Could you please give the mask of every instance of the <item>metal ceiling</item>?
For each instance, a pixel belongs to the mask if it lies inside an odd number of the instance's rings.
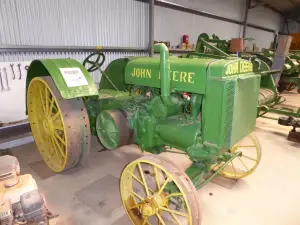
[[[253,1],[254,5],[265,5],[271,8],[281,14],[287,19],[298,20],[300,20],[300,12],[299,14],[300,6],[300,0],[255,0],[257,1]]]

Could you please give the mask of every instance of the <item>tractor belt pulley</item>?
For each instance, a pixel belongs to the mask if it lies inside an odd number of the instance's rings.
[[[118,109],[114,109],[116,110],[106,110],[99,113],[96,120],[96,128],[98,137],[105,148],[110,149],[114,149],[125,145],[132,144],[133,142],[133,132],[130,128],[128,121],[126,117],[126,112],[123,112],[125,111]]]

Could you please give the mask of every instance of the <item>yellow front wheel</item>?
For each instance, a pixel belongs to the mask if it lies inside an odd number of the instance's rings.
[[[235,153],[239,151],[241,152],[241,155],[236,157],[233,161],[230,162],[220,173],[220,175],[228,178],[235,179],[240,179],[245,177],[253,173],[259,164],[261,159],[261,148],[258,140],[254,134],[250,134],[230,149],[230,153]],[[221,166],[224,162],[221,163],[221,164],[216,167],[214,167],[214,171],[215,170]]]
[[[179,170],[171,163],[157,156],[144,156],[128,164],[122,172],[120,185],[122,201],[128,215],[133,224],[138,225],[152,225],[156,224],[161,225],[171,224],[182,225],[200,225],[200,220],[199,207],[197,199],[195,187],[185,173]]]
[[[85,155],[87,155],[90,147],[90,126],[88,117],[83,100],[79,98],[67,100],[62,98],[56,86],[51,77],[35,77],[30,83],[27,92],[27,102],[28,114],[32,133],[39,151],[47,166],[55,172],[61,172],[71,168],[79,164]]]

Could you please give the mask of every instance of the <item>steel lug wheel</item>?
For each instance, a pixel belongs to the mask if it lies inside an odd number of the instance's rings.
[[[231,179],[240,179],[245,177],[253,173],[259,164],[261,159],[261,148],[258,140],[254,134],[250,134],[230,149],[231,154],[232,153],[241,152],[241,155],[232,160],[220,173],[220,175]],[[215,171],[219,168],[225,163],[223,162],[217,166],[213,166],[213,170]]]
[[[90,146],[90,126],[87,112],[83,100],[80,98],[66,100],[62,98],[56,86],[51,77],[36,77],[30,82],[27,93],[27,104],[29,120],[33,136],[38,149],[43,159],[49,168],[55,172],[61,172],[74,167],[79,164],[82,160],[88,154]]]
[[[185,173],[179,170],[171,163],[157,156],[144,156],[128,164],[122,172],[120,185],[122,201],[130,220],[136,225],[164,225],[168,224],[183,225],[200,225],[200,220],[199,205],[197,199],[196,190],[191,181]],[[171,186],[176,187],[171,190],[167,187],[171,185]]]

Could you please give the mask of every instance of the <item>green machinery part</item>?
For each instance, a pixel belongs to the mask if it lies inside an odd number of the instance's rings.
[[[258,52],[250,53],[241,53],[241,58],[253,62],[253,72],[261,75],[260,92],[258,104],[258,116],[264,116],[267,112],[271,112],[283,115],[296,117],[300,117],[300,109],[290,109],[277,106],[286,100],[277,94],[277,88],[273,79],[272,74],[280,71],[272,71],[271,67],[274,61],[274,52],[269,50],[264,50],[263,52],[257,53]],[[199,35],[195,54],[194,52],[186,55],[187,58],[223,58],[230,57],[229,47],[230,43],[229,41],[225,42],[228,44],[226,48],[218,48],[215,43],[220,40],[215,40],[215,34],[212,39],[205,33]],[[299,63],[300,55],[298,52],[291,52],[287,58],[286,56],[286,61],[283,67],[278,89],[280,91],[287,89],[291,89],[296,86],[300,85],[299,71],[300,69]]]

